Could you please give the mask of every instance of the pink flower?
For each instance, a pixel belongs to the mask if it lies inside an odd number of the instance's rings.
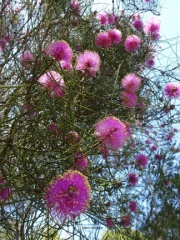
[[[148,157],[144,154],[140,154],[136,156],[137,165],[141,167],[145,167],[147,165],[148,161]]]
[[[50,94],[53,98],[53,96],[62,97],[64,96],[64,91],[63,91],[65,86],[64,83],[64,81],[61,76],[57,72],[53,71],[50,71],[44,74],[37,80],[42,86],[46,88],[50,91]]]
[[[111,29],[108,31],[108,35],[111,40],[112,43],[115,44],[119,44],[120,43],[122,39],[122,35],[121,31],[120,31],[117,29]]]
[[[98,138],[98,141],[104,146],[106,146],[113,150],[117,151],[119,148],[123,146],[127,138],[126,126],[117,118],[112,116],[108,117],[106,117],[102,120],[98,122],[95,126],[95,134]]]
[[[72,171],[70,170],[63,175],[59,175],[55,180],[50,183],[45,192],[45,200],[50,211],[52,215],[53,216],[58,218],[62,220],[71,220],[78,216],[82,213],[86,211],[88,207],[90,199],[90,186],[87,179],[84,175],[77,171]]]
[[[63,70],[69,70],[69,71],[73,70],[72,64],[69,62],[67,62],[63,60],[62,60],[58,63],[60,63],[60,65]]]
[[[21,58],[19,58],[23,66],[27,67],[28,66],[33,62],[35,61],[35,57],[34,56],[30,51],[27,51],[23,53],[20,57]]]
[[[105,217],[106,226],[110,228],[113,227],[113,223],[112,218],[108,217],[106,219]]]
[[[180,84],[178,83],[169,83],[165,86],[164,91],[165,95],[170,98],[176,98],[180,97]]]
[[[131,186],[135,186],[137,184],[138,180],[138,176],[134,173],[130,173],[128,177],[129,183]]]
[[[67,42],[63,41],[56,41],[54,42],[48,46],[47,53],[49,55],[52,57],[54,57],[55,60],[60,61],[70,62],[72,58],[73,53],[72,50]]]
[[[115,18],[117,17],[113,14],[107,14],[108,20],[108,24],[112,25],[113,24],[115,23]]]
[[[121,218],[121,223],[123,227],[127,227],[131,225],[131,220],[129,215],[126,215]]]
[[[167,136],[167,140],[170,140],[171,141],[173,137],[174,136],[170,134],[168,135]]]
[[[82,153],[77,153],[75,156],[74,164],[75,168],[76,169],[80,171],[84,170],[88,165],[88,160],[86,156]]]
[[[159,40],[160,36],[160,33],[158,32],[154,32],[156,33],[152,33],[151,36],[152,40],[156,40],[155,41]]]
[[[156,154],[155,157],[157,160],[161,160],[162,158],[163,157],[159,154]]]
[[[98,20],[100,21],[101,25],[107,25],[108,23],[108,17],[106,13],[99,13],[97,16]]]
[[[152,151],[156,151],[157,149],[157,148],[154,144],[151,148]]]
[[[3,36],[4,39],[8,44],[12,38],[12,37],[6,34],[6,35]]]
[[[78,1],[79,0],[72,0],[70,3],[70,7],[76,12],[77,12],[79,15],[81,11],[81,7]]]
[[[146,65],[149,69],[150,68],[154,67],[155,63],[154,59],[155,57],[156,56],[152,55],[146,60]]]
[[[158,40],[160,36],[159,32],[160,30],[160,19],[156,16],[154,16],[150,18],[144,26],[144,32],[149,35],[153,37],[153,40]]]
[[[140,46],[141,41],[139,37],[135,35],[131,35],[127,37],[124,44],[126,51],[131,53],[132,52],[133,52],[139,48]]]
[[[29,103],[28,103],[23,106],[23,110],[26,114],[27,115],[31,118],[34,118],[37,114],[37,113],[34,109],[32,105]]]
[[[76,63],[76,70],[82,70],[86,72],[90,77],[94,77],[97,72],[99,71],[100,67],[100,65],[101,61],[99,56],[98,53],[89,51],[85,51],[84,53],[78,56]]]
[[[136,201],[130,201],[129,204],[129,208],[131,212],[135,212],[137,207]]]
[[[132,21],[132,24],[135,29],[140,31],[143,30],[143,24],[144,26],[142,19],[141,21],[141,17],[138,13],[138,15],[134,15],[131,17]]]
[[[146,144],[150,144],[151,142],[148,138],[145,142]]]
[[[112,41],[108,33],[106,32],[102,32],[98,34],[95,40],[96,45],[99,47],[101,47],[106,48],[111,47],[112,43]]]
[[[5,186],[2,186],[6,184],[6,180],[4,180],[4,179],[0,177],[0,203],[8,199],[10,195],[11,191],[10,188],[9,188]]]
[[[123,88],[127,91],[130,92],[134,93],[138,91],[141,85],[141,80],[138,76],[133,73],[131,73],[127,75],[123,78],[121,83]]]
[[[58,130],[58,126],[54,123],[52,123],[48,126],[48,130],[51,132],[57,131]]]
[[[119,96],[122,101],[122,104],[127,108],[131,108],[136,106],[137,102],[137,97],[134,93],[126,91],[122,91]]]

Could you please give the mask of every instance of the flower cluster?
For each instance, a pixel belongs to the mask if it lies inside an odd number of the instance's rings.
[[[131,53],[138,49],[140,46],[141,41],[139,37],[136,35],[131,35],[126,38],[124,43],[125,49],[127,52]]]
[[[86,156],[82,153],[78,153],[75,155],[74,164],[75,169],[79,170],[80,171],[84,170],[88,165],[88,160]]]
[[[129,215],[126,215],[121,218],[121,223],[123,227],[127,227],[131,225],[131,219]]]
[[[130,18],[132,19],[132,24],[135,29],[139,31],[143,30],[143,26],[144,26],[143,22],[140,16],[141,15],[134,15]]]
[[[149,68],[153,68],[155,64],[155,60],[153,59],[155,59],[155,55],[152,54],[146,61],[146,66]]]
[[[137,207],[137,205],[136,201],[130,201],[129,204],[129,208],[131,212],[135,212]]]
[[[100,65],[101,61],[99,56],[98,53],[89,51],[85,51],[82,55],[81,53],[77,58],[76,65],[76,70],[79,70],[83,71],[89,75],[90,77],[94,77],[99,70],[100,69]]]
[[[138,166],[143,167],[145,167],[147,165],[148,161],[148,157],[144,154],[140,154],[136,156],[136,161]]]
[[[134,173],[130,173],[128,177],[129,183],[131,186],[135,186],[137,184],[138,180],[138,176]]]
[[[127,91],[133,93],[137,92],[139,89],[141,85],[141,80],[136,74],[132,73],[131,73],[127,75],[123,78],[121,83],[123,88]]]
[[[45,192],[45,200],[50,211],[53,217],[58,218],[63,221],[67,220],[71,220],[78,216],[82,213],[87,210],[89,204],[90,198],[90,193],[91,189],[87,179],[84,175],[77,171],[72,171],[70,170],[63,175],[59,175],[55,180],[50,183]]]
[[[53,98],[53,96],[62,97],[64,96],[64,88],[65,86],[63,78],[57,72],[53,71],[50,71],[44,74],[37,80],[42,86],[46,88],[50,91],[50,94]]]
[[[70,5],[71,9],[77,13],[78,14],[80,14],[81,10],[81,7],[78,1],[79,0],[72,0],[70,3]]]
[[[108,13],[104,13],[102,12],[97,15],[97,19],[99,20],[101,25],[111,25],[117,23],[119,19],[120,18],[116,15]]]
[[[164,92],[167,97],[172,98],[176,98],[180,97],[180,84],[178,83],[168,83],[164,88]]]
[[[160,19],[156,16],[151,17],[149,20],[148,20],[144,26],[144,32],[152,37],[153,40],[158,40],[160,37],[160,32],[159,34],[160,28]]]
[[[137,104],[137,97],[135,93],[126,91],[122,91],[119,96],[122,102],[123,106],[125,106],[127,108],[132,108],[136,106]]]
[[[111,117],[107,117],[100,121],[95,125],[95,134],[97,137],[102,146],[107,146],[109,149],[117,151],[119,148],[123,146],[127,138],[127,133],[125,124],[121,122],[118,118],[111,116],[113,117],[109,116]]]
[[[58,61],[62,61],[62,60],[69,63],[71,61],[73,53],[72,50],[69,45],[66,41],[56,41],[52,43],[48,46],[47,50],[47,54],[52,57],[56,60]]]
[[[100,47],[106,48],[110,47],[114,44],[118,44],[120,43],[122,39],[122,35],[121,31],[120,31],[117,29],[111,29],[107,32],[102,32],[98,34],[95,40],[97,46]]]
[[[33,62],[35,61],[35,57],[34,56],[30,51],[27,51],[25,52],[21,55],[19,59],[20,59],[20,63],[21,62],[23,66],[27,67],[28,66]]]

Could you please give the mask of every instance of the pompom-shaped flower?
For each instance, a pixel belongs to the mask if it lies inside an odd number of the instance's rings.
[[[119,96],[122,101],[122,104],[127,108],[131,108],[136,106],[137,102],[137,97],[134,93],[126,91],[122,91]]]
[[[135,212],[137,207],[136,201],[130,201],[129,204],[129,208],[131,212]]]
[[[152,151],[156,151],[157,150],[157,146],[153,145],[151,148]]]
[[[133,52],[139,48],[140,46],[141,41],[139,37],[135,35],[131,35],[127,37],[124,43],[124,44],[126,51],[131,53],[132,52]]]
[[[78,1],[79,0],[72,0],[70,3],[71,10],[72,8],[76,13],[80,14],[81,10],[81,7]]]
[[[127,227],[131,225],[131,219],[129,215],[126,215],[121,218],[121,223],[123,227]]]
[[[134,28],[140,31],[143,30],[143,25],[144,25],[142,20],[140,19],[135,19],[132,24]]]
[[[129,183],[131,186],[135,186],[137,184],[138,180],[138,176],[134,173],[130,173],[128,177]]]
[[[11,192],[10,188],[4,186],[4,187],[2,186],[6,184],[6,180],[4,180],[4,179],[0,177],[0,202],[2,202],[9,198]]]
[[[138,76],[133,73],[131,73],[127,75],[122,79],[122,86],[126,91],[130,92],[134,92],[134,93],[138,91],[141,85],[141,80]]]
[[[97,16],[98,20],[100,21],[101,25],[107,25],[108,23],[108,18],[107,14],[102,12],[103,13],[99,13]]]
[[[149,68],[153,68],[155,64],[155,59],[154,61],[155,56],[153,55],[151,55],[146,61],[146,66]]]
[[[70,170],[63,175],[59,175],[55,180],[50,183],[45,192],[45,200],[50,211],[53,217],[58,218],[62,220],[71,220],[78,216],[82,213],[86,211],[88,207],[90,199],[90,186],[87,179],[84,175],[77,171],[72,171]]]
[[[23,66],[29,66],[34,60],[35,62],[35,58],[34,55],[29,51],[27,51],[23,53],[20,57],[21,58],[19,58]]]
[[[107,15],[108,19],[108,24],[110,24],[110,25],[115,23],[116,18],[117,17],[113,14],[108,13]]]
[[[112,43],[112,42],[111,38],[107,32],[102,32],[98,34],[95,40],[96,45],[99,47],[101,47],[106,48],[111,47]]]
[[[115,44],[119,44],[120,43],[122,39],[122,35],[121,31],[120,31],[117,29],[111,29],[108,31],[108,35],[111,40],[112,43]]]
[[[100,121],[95,125],[95,135],[98,137],[99,143],[100,141],[103,146],[107,146],[109,149],[117,151],[121,146],[123,146],[127,138],[127,135],[126,128],[125,124],[121,122],[118,118],[111,116],[109,117],[107,117]]]
[[[52,43],[48,46],[47,53],[47,54],[53,57],[54,57],[55,60],[60,61],[70,62],[73,54],[72,50],[69,45],[66,41],[56,41]]]
[[[75,156],[74,165],[77,170],[81,171],[85,169],[88,165],[88,160],[86,156],[82,153],[77,153]]]
[[[106,219],[105,217],[106,226],[110,228],[113,227],[114,224],[112,218],[111,217],[107,217]]]
[[[160,19],[156,16],[151,17],[149,20],[148,20],[144,26],[144,32],[150,35],[152,35],[160,31]]]
[[[89,51],[85,51],[84,53],[79,55],[76,62],[76,70],[78,70],[85,71],[90,77],[94,77],[97,72],[99,71],[100,67],[100,65],[101,61],[99,56],[98,53]]]
[[[147,165],[148,161],[148,157],[144,154],[140,154],[136,156],[137,165],[141,167],[145,167]]]
[[[180,97],[180,84],[176,83],[169,83],[165,86],[164,91],[165,95],[170,98],[176,98]]]
[[[61,76],[57,72],[53,71],[50,71],[44,74],[37,80],[42,86],[46,88],[50,91],[50,95],[53,96],[63,97],[64,95],[64,91],[63,91],[65,86],[64,83],[64,81]]]

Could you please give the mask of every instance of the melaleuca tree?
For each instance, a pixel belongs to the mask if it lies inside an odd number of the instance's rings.
[[[119,2],[113,3],[113,13],[91,12],[92,1],[83,3],[76,1],[17,1],[3,1],[1,8],[1,37],[0,41],[1,77],[1,176],[1,232],[6,234],[7,239],[54,239],[61,230],[65,230],[71,235],[87,238],[86,233],[79,227],[83,221],[107,225],[118,229],[128,227],[132,222],[128,206],[130,200],[132,205],[133,198],[141,193],[141,188],[134,188],[146,175],[153,176],[153,163],[147,170],[137,169],[133,159],[142,151],[149,151],[144,142],[144,135],[142,131],[137,129],[137,122],[141,123],[143,127],[160,122],[164,123],[170,128],[177,114],[175,106],[171,104],[169,99],[163,97],[163,88],[166,83],[171,82],[169,71],[154,69],[154,54],[157,50],[160,23],[158,18],[152,18],[148,24],[141,22],[142,18],[131,11],[136,7],[134,1],[123,2],[126,11],[118,12]],[[153,13],[157,7],[155,0],[147,5],[140,0],[138,12],[151,10]],[[169,87],[168,93],[170,97],[179,97],[179,85]],[[161,175],[160,169],[156,169],[159,175]],[[172,115],[166,115],[171,110]]]

